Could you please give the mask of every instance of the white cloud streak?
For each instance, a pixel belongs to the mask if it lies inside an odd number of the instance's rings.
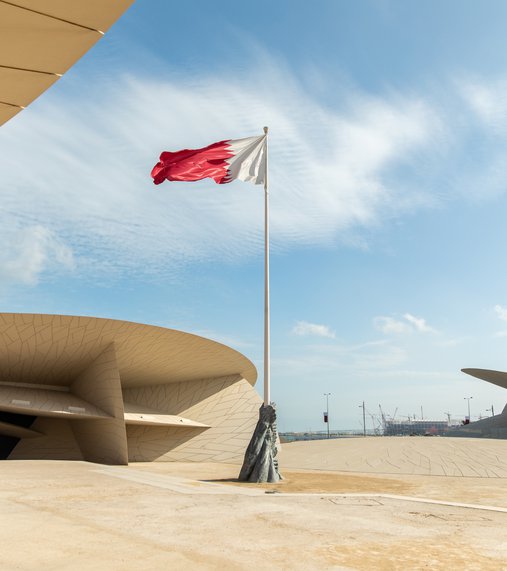
[[[314,336],[335,339],[335,334],[328,326],[306,322],[307,321],[298,321],[292,329],[292,333],[301,336]]]
[[[20,284],[32,286],[37,284],[41,276],[47,271],[66,271],[74,269],[74,260],[72,250],[60,240],[46,227],[39,225],[27,226],[22,229],[11,229],[3,232],[3,247],[0,251],[0,285],[7,286],[14,284]]]
[[[494,306],[494,310],[497,315],[498,318],[503,321],[507,321],[507,308],[504,307],[498,304]]]
[[[460,89],[463,97],[478,118],[488,126],[497,129],[505,125],[507,121],[507,78],[500,77],[492,80],[486,81],[476,78],[470,78],[460,83]]]
[[[435,330],[427,324],[425,319],[416,317],[409,313],[405,313],[403,317],[414,327],[416,331],[424,333],[435,333]]]
[[[400,334],[407,333],[411,330],[408,324],[399,320],[397,320],[391,317],[383,316],[378,316],[374,318],[374,327],[378,330],[387,335],[392,334]]]
[[[455,192],[470,197],[504,191],[506,138],[497,126],[507,124],[506,80],[484,81],[468,78],[450,90],[453,108],[461,106],[462,116],[478,118],[473,127],[465,127],[445,102],[408,95],[370,96],[353,90],[339,92],[340,107],[329,108],[310,96],[285,67],[265,58],[259,66],[251,65],[249,73],[197,78],[172,75],[165,78],[115,76],[109,83],[82,93],[69,93],[62,83],[1,128],[0,137],[2,200],[0,211],[0,238],[5,244],[13,233],[43,226],[58,243],[70,249],[81,276],[137,274],[157,276],[172,274],[182,263],[205,260],[230,262],[261,254],[263,205],[262,189],[241,182],[219,187],[207,181],[192,184],[167,183],[155,189],[148,174],[162,150],[201,146],[227,137],[236,138],[260,133],[262,125],[270,125],[271,230],[273,247],[280,250],[306,244],[357,243],[362,229],[373,227],[402,214],[440,201],[439,192],[424,188],[423,166],[429,177],[446,176],[442,166],[444,154],[459,155],[472,135],[493,133],[497,152],[486,155],[480,171],[453,175]],[[29,270],[18,278],[22,283],[35,283],[42,273],[73,265],[42,263],[41,269]],[[407,318],[402,321],[387,317],[376,326],[386,332],[404,332]],[[15,263],[8,259],[3,262],[6,274],[16,276]],[[428,331],[426,323],[410,321],[418,331]]]
[[[346,378],[369,377],[375,377],[381,371],[387,372],[395,370],[407,362],[408,355],[404,348],[394,345],[381,342],[371,342],[358,345],[322,344],[307,348],[305,352],[285,358],[274,357],[273,365],[280,374],[287,376],[304,374],[309,376],[316,375],[340,374]]]
[[[402,320],[386,316],[378,316],[373,319],[374,327],[378,330],[387,335],[396,334],[405,334],[413,332],[426,333],[436,333],[435,329],[429,326],[424,318],[416,317],[409,313],[405,313]]]
[[[498,318],[503,321],[507,321],[507,308],[498,304],[494,306],[494,310]],[[498,338],[507,337],[507,331],[503,330],[495,333],[494,336]]]
[[[274,248],[285,248],[300,244],[317,244],[345,238],[350,229],[370,226],[420,202],[420,197],[387,181],[395,168],[433,143],[440,121],[428,105],[414,97],[399,97],[389,100],[349,94],[349,103],[340,111],[328,109],[310,97],[288,72],[273,63],[262,69],[262,83],[255,71],[237,78],[167,79],[115,78],[115,84],[71,97],[51,92],[2,128],[0,142],[2,159],[3,203],[0,213],[0,240],[12,223],[19,229],[42,225],[71,249],[83,275],[124,272],[159,275],[173,271],[182,262],[205,259],[229,262],[261,253],[263,202],[262,189],[241,182],[219,187],[210,182],[152,185],[149,173],[161,151],[205,145],[216,140],[254,135],[267,123],[270,127],[271,228]]]

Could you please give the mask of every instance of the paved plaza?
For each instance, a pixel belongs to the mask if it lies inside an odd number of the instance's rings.
[[[286,468],[306,468],[310,469],[385,474],[392,474],[479,477],[496,477],[507,478],[507,441],[468,438],[426,437],[368,437],[366,438],[348,438],[284,444],[280,456]]]
[[[55,569],[107,570],[162,569],[299,569],[387,569],[505,569],[507,565],[507,477],[492,475],[501,466],[507,441],[454,440],[431,438],[382,438],[285,444],[280,463],[286,480],[279,484],[240,484],[235,480],[240,466],[214,463],[137,463],[126,466],[107,466],[77,461],[0,461],[1,490],[0,495],[0,532],[7,547],[0,554],[0,569],[13,570]],[[423,467],[408,474],[398,458],[410,457],[408,465],[417,464],[417,454],[429,458],[429,465],[442,466],[445,446],[454,451],[454,466],[465,474],[462,462],[480,462],[482,444],[489,467],[481,475],[428,475]],[[384,471],[386,452],[394,459],[392,471]],[[333,470],[344,462],[348,471]]]

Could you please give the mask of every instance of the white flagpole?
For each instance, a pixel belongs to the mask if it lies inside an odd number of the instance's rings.
[[[264,318],[264,406],[270,405],[270,315],[269,292],[269,203],[268,180],[268,127],[264,127],[264,132],[266,136],[266,147],[264,191],[265,191],[265,295]]]

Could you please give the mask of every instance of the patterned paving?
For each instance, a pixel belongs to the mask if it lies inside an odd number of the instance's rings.
[[[280,456],[281,467],[292,468],[386,474],[401,474],[493,478],[507,478],[507,441],[499,440],[459,438],[391,437],[379,437],[375,438],[357,438],[337,439],[283,444]]]

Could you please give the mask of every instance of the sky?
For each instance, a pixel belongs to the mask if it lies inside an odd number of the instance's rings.
[[[148,323],[200,334],[234,347],[253,361],[260,373],[256,389],[262,393],[263,343],[263,189],[240,181],[218,186],[212,182],[151,184],[150,172],[162,151],[201,147],[213,142],[261,134],[264,124],[270,129],[272,399],[277,403],[279,431],[324,430],[325,393],[329,393],[330,429],[362,429],[362,401],[367,410],[367,429],[378,425],[379,404],[387,416],[464,419],[470,402],[472,420],[502,411],[507,399],[505,390],[459,372],[465,367],[507,370],[507,267],[503,258],[507,237],[507,50],[507,4],[502,0],[390,0],[335,1],[261,0],[255,3],[190,1],[138,0],[110,30],[59,82],[0,129],[0,177],[3,197],[0,210],[0,311],[88,315]]]

